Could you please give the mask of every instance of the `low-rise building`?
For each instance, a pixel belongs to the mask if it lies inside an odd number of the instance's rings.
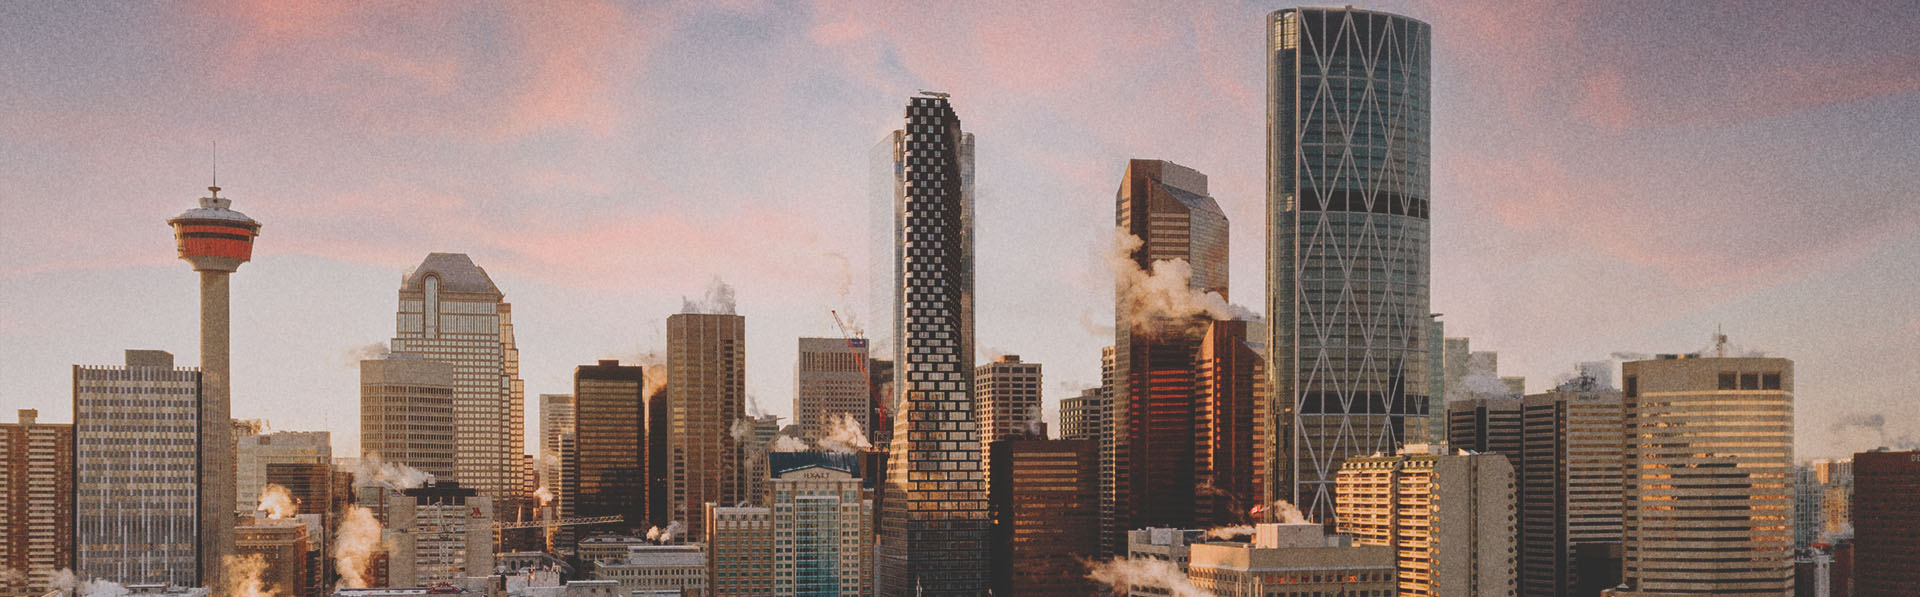
[[[621,591],[632,594],[642,594],[646,592],[677,591],[681,597],[705,597],[707,593],[707,557],[701,547],[696,545],[644,545],[630,548],[624,561],[614,562],[604,561],[596,565],[593,574],[596,580],[616,580]]]
[[[1189,546],[1188,580],[1196,587],[1216,595],[1236,597],[1263,597],[1275,595],[1339,595],[1388,596],[1396,594],[1396,567],[1394,550],[1386,546],[1354,545],[1347,536],[1325,534],[1322,526],[1314,523],[1278,524],[1258,524],[1250,541],[1208,541]]]

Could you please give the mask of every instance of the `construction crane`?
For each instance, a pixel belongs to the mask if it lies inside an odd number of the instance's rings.
[[[867,364],[867,358],[861,354],[860,349],[865,347],[864,338],[860,338],[849,329],[838,315],[836,310],[830,309],[830,314],[847,343],[849,353],[853,358],[866,386],[870,400],[874,390],[871,376]],[[883,396],[881,401],[875,407],[876,420],[869,422],[870,428],[866,430],[869,435],[873,434],[873,429],[882,424],[890,415],[886,401]]]

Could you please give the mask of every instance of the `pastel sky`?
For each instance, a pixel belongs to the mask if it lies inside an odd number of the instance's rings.
[[[903,100],[922,88],[947,91],[978,144],[978,347],[1044,363],[1049,404],[1098,382],[1099,348],[1111,342],[1112,279],[1098,255],[1111,236],[1114,194],[1127,158],[1165,158],[1202,171],[1233,223],[1232,301],[1258,309],[1264,289],[1264,14],[1287,5],[1264,3],[735,3],[0,3],[0,405],[71,421],[71,364],[119,364],[123,348],[170,349],[184,366],[197,363],[195,275],[175,257],[165,219],[192,205],[209,181],[209,144],[219,141],[220,183],[239,209],[265,223],[255,257],[233,280],[235,413],[290,430],[333,430],[337,455],[357,454],[357,349],[391,337],[399,276],[431,251],[466,252],[490,272],[514,307],[530,411],[542,392],[568,392],[573,366],[662,349],[665,319],[717,278],[734,286],[748,325],[749,391],[769,413],[790,414],[796,336],[837,336],[829,308],[865,318],[868,150],[899,122]],[[1739,345],[1796,360],[1799,456],[1825,457],[1920,436],[1920,45],[1920,13],[1909,3],[1515,3],[1374,4],[1434,25],[1433,305],[1452,336],[1467,336],[1539,392],[1582,360],[1703,348],[1718,325]]]

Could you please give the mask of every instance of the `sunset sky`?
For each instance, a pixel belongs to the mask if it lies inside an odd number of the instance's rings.
[[[357,455],[357,350],[392,337],[400,275],[433,251],[470,253],[512,302],[531,412],[539,393],[568,393],[573,366],[664,349],[664,319],[718,279],[735,287],[748,328],[749,391],[767,412],[790,414],[796,336],[838,336],[829,309],[867,319],[868,153],[919,89],[946,91],[977,144],[977,347],[1044,363],[1048,405],[1099,382],[1099,348],[1111,343],[1112,279],[1099,254],[1112,235],[1114,193],[1128,158],[1168,159],[1204,172],[1233,225],[1232,302],[1260,310],[1264,291],[1265,17],[1278,3],[810,3],[0,3],[0,405],[71,421],[71,364],[119,365],[123,348],[169,349],[183,366],[198,364],[196,275],[176,257],[166,221],[205,194],[217,140],[220,183],[236,208],[264,223],[253,260],[233,278],[234,414],[288,430],[333,430],[336,455]],[[1433,24],[1433,311],[1478,350],[1499,350],[1502,374],[1527,376],[1529,391],[1543,391],[1581,360],[1704,348],[1718,325],[1741,347],[1796,361],[1799,457],[1826,457],[1920,436],[1920,44],[1920,13],[1910,3],[1395,3],[1366,4]]]

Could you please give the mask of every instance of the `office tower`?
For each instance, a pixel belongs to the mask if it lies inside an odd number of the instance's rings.
[[[1091,590],[1082,561],[1094,559],[1099,549],[1098,448],[1097,440],[1050,440],[1039,437],[997,440],[991,447],[990,499],[993,524],[991,535],[993,593],[999,595],[1088,595]]]
[[[235,556],[243,558],[259,557],[263,566],[258,577],[265,595],[296,597],[311,595],[313,591],[312,560],[312,542],[307,525],[295,520],[258,518],[244,520],[235,528],[236,542]]]
[[[1621,521],[1625,417],[1621,392],[1600,386],[1593,378],[1577,378],[1549,392],[1524,397],[1521,457],[1515,460],[1519,477],[1519,564],[1522,594],[1532,597],[1572,597],[1575,587],[1588,580],[1577,576],[1579,550],[1586,544],[1618,544],[1621,540]]]
[[[795,378],[794,420],[799,436],[813,445],[828,436],[835,421],[844,415],[859,424],[863,433],[872,428],[873,400],[869,387],[867,340],[863,338],[799,338]]]
[[[485,576],[493,571],[493,523],[495,515],[490,498],[451,481],[401,491],[402,497],[388,503],[389,581],[394,586],[427,586],[471,576]]]
[[[1824,515],[1824,486],[1818,481],[1818,472],[1810,462],[1794,466],[1794,492],[1793,525],[1794,547],[1796,554],[1806,549],[1820,538],[1825,526]]]
[[[767,500],[772,516],[773,545],[780,548],[773,552],[777,594],[820,595],[874,595],[873,504],[862,487],[858,454],[817,453],[775,453],[770,455],[771,481]]]
[[[360,443],[362,457],[374,457],[416,468],[441,480],[455,479],[458,457],[456,405],[462,382],[456,382],[456,371],[463,368],[451,362],[424,359],[414,355],[393,353],[379,359],[361,361]]]
[[[0,425],[0,458],[4,458],[0,471],[0,570],[16,571],[20,574],[0,577],[0,594],[43,592],[50,589],[57,571],[74,568],[74,508],[75,502],[74,425],[39,423],[37,409],[19,409],[17,423]]]
[[[199,444],[203,444],[200,401],[202,371],[173,367],[173,356],[165,351],[127,350],[124,367],[74,366],[75,527],[75,575],[82,579],[102,579],[123,584],[163,584],[199,586],[203,544],[199,543],[201,471]],[[229,499],[218,507],[219,520],[231,527],[233,500]],[[140,504],[141,508],[126,508],[128,503]]]
[[[973,390],[973,137],[964,132],[945,94],[927,93],[910,99],[905,109],[905,126],[886,137],[875,150],[876,189],[891,215],[881,234],[891,241],[888,276],[877,279],[894,311],[884,326],[894,340],[893,417],[882,517],[879,592],[886,595],[977,595],[986,591],[988,514]]]
[[[417,354],[426,360],[454,364],[453,405],[455,437],[454,475],[440,480],[457,480],[461,486],[497,501],[519,499],[524,438],[523,383],[519,376],[519,355],[514,340],[510,306],[491,278],[464,253],[433,253],[404,276],[399,290],[396,335],[390,343],[393,352]]]
[[[1231,540],[1196,543],[1189,547],[1188,580],[1199,589],[1218,595],[1394,595],[1397,583],[1394,551],[1390,547],[1375,545],[1354,545],[1348,536],[1325,534],[1323,526],[1315,523],[1257,524],[1250,541]]]
[[[1447,352],[1444,341],[1444,323],[1440,320],[1441,314],[1435,313],[1430,315],[1428,334],[1429,349],[1427,353],[1429,411],[1417,430],[1408,432],[1405,443],[1446,444],[1447,411],[1445,398],[1447,375],[1446,358]]]
[[[651,526],[667,526],[671,521],[670,497],[672,493],[669,489],[673,478],[671,466],[674,461],[668,447],[668,440],[671,433],[673,418],[671,413],[672,405],[666,384],[658,384],[648,397],[648,467],[649,497],[648,512]],[[566,445],[571,446],[572,438],[569,433],[565,441]]]
[[[1083,390],[1078,396],[1063,399],[1060,406],[1061,438],[1072,440],[1087,440],[1099,442],[1104,428],[1107,405],[1101,388],[1094,387]]]
[[[1210,321],[1195,358],[1195,487],[1195,519],[1205,527],[1245,522],[1249,508],[1262,503],[1266,407],[1264,357],[1248,343],[1248,322],[1244,320]]]
[[[568,496],[567,512],[574,517],[622,516],[624,520],[622,527],[630,531],[648,527],[647,436],[646,406],[643,395],[646,384],[641,366],[621,366],[618,360],[600,360],[597,365],[576,367],[574,375],[574,457],[567,463],[573,495]]]
[[[1855,521],[1854,558],[1859,564],[1853,566],[1855,595],[1862,597],[1890,597],[1896,595],[1920,595],[1920,506],[1920,451],[1875,451],[1855,454],[1852,463],[1854,490],[1853,516]]]
[[[745,366],[744,317],[738,315],[681,313],[668,317],[668,370],[667,395],[671,403],[668,436],[670,490],[668,521],[685,521],[690,537],[704,535],[704,503],[733,504],[745,500],[738,476],[738,447],[730,432],[733,424],[744,416],[745,392]]]
[[[1677,356],[1623,363],[1623,393],[1626,407],[1625,501],[1623,539],[1623,589],[1614,593],[1621,596],[1662,595],[1673,593],[1735,595],[1787,595],[1793,590],[1791,551],[1793,384],[1792,361],[1778,358],[1706,358]]]
[[[305,463],[330,464],[332,457],[329,432],[298,432],[286,431],[239,437],[236,443],[235,456],[237,465],[235,473],[237,502],[235,512],[243,516],[250,516],[257,510],[261,491],[267,482],[267,466],[277,463]]]
[[[1009,438],[1037,436],[1043,440],[1045,433],[1041,410],[1042,396],[1042,368],[1040,363],[1023,363],[1018,355],[1003,355],[974,369],[975,404],[973,410],[979,426],[979,437],[983,462],[992,462],[991,447],[996,440]],[[991,466],[983,478],[991,488]]]
[[[1391,546],[1397,554],[1399,595],[1427,597],[1510,596],[1516,594],[1514,468],[1500,455],[1405,454],[1397,456],[1355,457],[1345,460],[1337,479],[1338,526],[1341,533],[1350,534],[1358,544]]]
[[[561,458],[560,440],[562,435],[574,432],[574,396],[567,394],[541,394],[539,407],[541,442],[539,453],[539,472],[541,484],[554,493],[556,501],[564,498],[559,481],[564,462]]]
[[[869,358],[868,363],[868,385],[870,398],[868,435],[872,444],[876,449],[885,451],[890,442],[892,431],[891,416],[892,402],[893,360]]]
[[[233,551],[234,539],[230,509],[236,501],[233,476],[234,460],[230,423],[229,304],[229,276],[250,259],[252,246],[262,224],[231,208],[231,199],[218,197],[219,187],[210,186],[210,196],[199,199],[198,206],[168,220],[176,236],[178,255],[200,273],[201,355],[199,415],[196,419],[201,427],[198,460],[201,471],[196,534],[202,556],[198,563],[200,585],[215,586],[223,577],[221,560]]]
[[[612,580],[618,583],[617,595],[701,597],[711,594],[717,597],[722,593],[708,591],[708,556],[698,545],[643,545],[629,548],[623,560],[600,562],[593,567],[592,578],[602,580]]]
[[[1452,448],[1507,456],[1516,466],[1520,466],[1522,434],[1522,399],[1517,396],[1509,398],[1471,398],[1450,402],[1448,406],[1449,425],[1448,442]]]
[[[298,514],[314,514],[325,515],[332,511],[334,488],[334,475],[330,464],[315,462],[284,462],[268,464],[263,472],[263,485],[276,485],[285,489],[297,508]]]
[[[1324,523],[1333,516],[1335,478],[1345,458],[1396,451],[1404,439],[1407,419],[1429,416],[1428,354],[1437,339],[1429,338],[1429,200],[1430,26],[1403,16],[1351,8],[1279,10],[1268,18],[1268,309],[1273,339],[1269,344],[1269,374],[1277,401],[1272,498],[1299,504],[1309,518]]]
[[[1103,535],[1110,549],[1119,549],[1128,529],[1152,526],[1195,527],[1195,447],[1201,442],[1196,435],[1196,355],[1212,312],[1168,308],[1142,276],[1119,275],[1116,281],[1114,370],[1109,422],[1116,428],[1111,442],[1102,447],[1103,468],[1112,471],[1103,481]],[[1215,200],[1208,195],[1205,174],[1160,160],[1131,160],[1116,195],[1116,221],[1125,247],[1138,244],[1127,256],[1133,268],[1163,276],[1161,262],[1185,263],[1191,272],[1182,291],[1228,296],[1228,221]]]
[[[706,519],[704,542],[709,554],[707,587],[718,595],[743,596],[776,596],[777,573],[775,569],[772,509],[764,506],[723,506],[707,502],[704,515]]]
[[[758,416],[750,416],[736,421],[736,430],[744,429],[744,439],[737,445],[739,468],[738,482],[742,497],[741,501],[753,505],[765,505],[767,483],[769,478],[768,459],[770,446],[779,436],[781,429],[779,416],[769,414]]]

